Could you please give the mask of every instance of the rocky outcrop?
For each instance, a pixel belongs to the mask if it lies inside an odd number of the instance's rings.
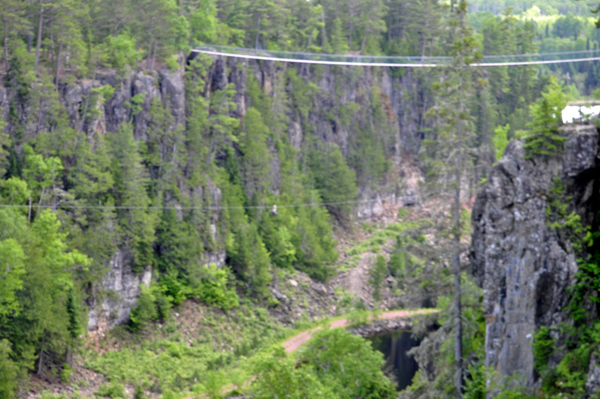
[[[473,235],[470,256],[474,275],[484,292],[483,306],[486,319],[485,363],[506,376],[519,372],[529,386],[535,386],[537,382],[533,367],[533,335],[542,326],[556,326],[569,319],[563,310],[569,299],[568,290],[578,269],[572,246],[567,236],[549,226],[546,211],[552,197],[551,190],[556,178],[561,179],[569,196],[569,207],[582,217],[583,225],[590,225],[599,208],[600,170],[599,134],[594,124],[565,126],[560,129],[567,137],[563,153],[556,157],[533,157],[528,160],[522,141],[512,141],[508,146],[503,157],[494,167],[484,188],[479,194],[472,213]]]
[[[92,304],[88,316],[88,330],[100,334],[120,324],[127,322],[130,316],[130,311],[134,307],[141,292],[141,285],[150,286],[152,276],[152,272],[150,268],[146,268],[141,272],[134,272],[131,267],[130,255],[127,251],[121,250],[114,254],[109,263],[110,268],[101,285],[103,291],[97,299],[97,303]]]

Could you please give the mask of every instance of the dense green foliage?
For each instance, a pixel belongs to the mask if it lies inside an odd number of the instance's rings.
[[[391,381],[380,371],[384,361],[382,354],[373,350],[369,342],[342,329],[324,329],[315,335],[297,356],[297,361],[290,357],[281,349],[271,354],[265,354],[257,360],[254,371],[257,377],[250,389],[257,398],[283,397],[288,398],[379,398],[383,399],[396,397],[396,393]]]
[[[525,137],[525,148],[530,158],[535,155],[552,156],[559,155],[562,151],[564,142],[566,138],[561,136],[558,128],[562,121],[561,112],[564,108],[566,104],[566,99],[561,87],[553,80],[542,96],[536,103],[531,106],[530,113],[532,120],[527,126],[531,130]]]
[[[381,55],[450,55],[457,49],[445,35],[451,21],[444,2],[395,0],[201,0],[197,1],[153,0],[43,0],[31,2],[0,0],[0,71],[7,101],[0,122],[0,205],[0,236],[0,396],[11,398],[28,371],[68,379],[73,353],[81,350],[86,300],[104,298],[100,283],[117,252],[137,274],[152,268],[155,281],[143,290],[127,328],[141,336],[153,322],[169,323],[174,308],[191,298],[232,313],[244,309],[237,316],[258,332],[248,333],[235,350],[246,354],[277,334],[277,327],[245,308],[247,300],[266,303],[275,269],[299,270],[322,282],[332,277],[337,256],[334,226],[349,227],[359,188],[373,188],[385,180],[409,147],[416,151],[420,143],[403,143],[398,124],[413,123],[426,144],[455,143],[456,120],[472,133],[462,142],[474,179],[481,178],[519,130],[530,128],[525,144],[532,154],[555,154],[563,143],[556,130],[564,93],[590,95],[598,84],[598,63],[544,67],[491,68],[480,73],[420,72],[411,76],[405,100],[427,111],[434,86],[446,101],[432,117],[398,121],[387,96],[377,87],[362,87],[355,98],[345,98],[342,80],[334,83],[335,106],[323,111],[340,145],[322,139],[312,111],[324,94],[315,82],[323,79],[323,67],[287,67],[268,86],[250,64],[243,113],[235,84],[217,88],[209,79],[211,59],[186,60],[192,42],[284,50]],[[485,55],[524,54],[540,51],[568,51],[599,48],[598,35],[582,4],[549,1],[491,2],[474,0],[469,18],[476,33],[462,44]],[[313,397],[391,396],[389,382],[378,372],[381,360],[360,342],[333,332],[320,336],[323,359],[307,352],[300,365],[280,355],[263,359],[262,366],[297,387],[296,394]],[[160,393],[191,388],[199,376],[231,360],[208,344],[190,348],[176,338],[90,360],[90,366],[112,380],[97,395],[122,397],[122,384],[136,380]],[[354,246],[349,264],[365,251],[377,252],[390,236],[399,238],[388,265],[379,255],[370,275],[377,296],[388,271],[401,282],[394,289],[416,297],[427,307],[448,282],[448,272],[421,232],[424,222],[407,222],[387,227],[369,241]],[[146,77],[157,77],[155,69],[183,74],[185,97],[184,124],[168,99],[131,93],[131,98],[120,98],[133,73],[144,72]],[[598,287],[598,263],[592,256],[583,262],[574,296],[580,302]],[[420,151],[430,177],[448,172],[442,161],[452,146],[424,145]],[[581,237],[576,218],[557,205],[552,210],[559,233]],[[476,335],[465,343],[465,356],[481,347],[480,315],[472,310],[465,317],[468,331]],[[93,82],[94,88],[82,92],[81,108],[66,107],[65,98],[75,82]],[[105,133],[97,124],[123,100],[120,125]],[[332,343],[365,356],[366,365],[359,366],[347,353],[335,353]],[[226,252],[226,267],[205,264],[208,253]],[[471,92],[457,109],[455,88],[461,79]],[[559,371],[564,378],[582,367],[570,358]],[[302,143],[292,142],[287,132],[292,123],[302,131]],[[347,68],[344,77],[357,83],[365,70]],[[341,356],[341,362],[322,372],[328,356]],[[343,371],[352,369],[362,378],[355,386]],[[446,346],[443,368],[453,361]],[[392,78],[402,78],[406,72],[392,69]],[[266,387],[256,389],[257,395],[269,395]],[[444,368],[440,381],[447,381],[448,370]],[[480,369],[471,369],[475,382]],[[325,202],[327,206],[304,206]]]

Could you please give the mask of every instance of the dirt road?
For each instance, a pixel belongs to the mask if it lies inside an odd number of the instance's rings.
[[[301,345],[309,340],[313,336],[314,332],[323,327],[316,327],[316,328],[303,332],[285,341],[282,345],[287,353],[290,353],[298,349]],[[438,311],[437,309],[422,309],[418,310],[404,310],[384,312],[379,315],[377,319],[381,320],[384,319],[405,318],[420,315],[434,313]],[[347,318],[333,321],[330,325],[330,328],[342,328],[348,326],[349,322]]]

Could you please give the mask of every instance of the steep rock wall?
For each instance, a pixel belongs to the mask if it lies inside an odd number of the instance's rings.
[[[506,376],[519,372],[529,386],[535,386],[537,377],[533,367],[533,335],[542,326],[556,326],[569,320],[564,309],[569,299],[568,289],[572,284],[578,267],[570,240],[547,225],[546,208],[551,200],[551,191],[555,179],[560,178],[565,186],[567,195],[572,197],[569,205],[581,216],[584,225],[589,225],[600,208],[600,160],[598,129],[593,125],[565,125],[561,129],[567,137],[564,150],[560,156],[551,158],[535,157],[527,159],[522,141],[512,141],[506,149],[504,156],[494,167],[484,188],[479,194],[472,213],[473,235],[470,256],[474,275],[484,292],[483,306],[486,322],[485,363]],[[550,359],[555,362],[561,359]]]
[[[291,143],[300,151],[307,135],[315,135],[320,141],[337,144],[345,157],[350,156],[359,125],[367,126],[373,134],[388,135],[386,143],[391,157],[392,170],[379,182],[359,181],[359,200],[366,201],[356,208],[356,217],[367,218],[380,215],[384,209],[384,204],[413,205],[420,201],[419,190],[420,175],[415,177],[416,164],[414,160],[418,152],[421,138],[421,129],[425,126],[424,113],[432,104],[428,82],[417,73],[407,72],[401,74],[388,68],[320,66],[311,67],[267,61],[261,62],[218,57],[214,57],[213,62],[208,71],[207,81],[211,91],[220,90],[232,83],[237,91],[233,99],[237,107],[232,116],[241,117],[252,104],[246,91],[250,74],[265,92],[281,103],[293,96],[294,86],[285,84],[285,73],[292,68],[306,82],[311,83],[316,89],[311,97],[307,115],[302,115],[288,107],[285,111],[289,120],[287,133]],[[358,119],[354,113],[347,122],[340,116],[340,109],[351,103],[357,104],[360,109],[371,107],[370,91],[375,89],[384,109],[388,131],[383,133],[375,126],[378,121]],[[276,192],[279,183],[276,179],[273,188]],[[271,174],[277,176],[276,170]],[[278,105],[285,108],[285,104]]]
[[[376,217],[391,206],[413,205],[419,202],[420,171],[415,162],[426,110],[431,104],[427,83],[419,74],[382,68],[314,67],[300,65],[250,61],[213,57],[206,73],[206,97],[230,84],[236,88],[232,99],[237,108],[229,113],[234,117],[242,119],[251,103],[247,90],[249,77],[253,77],[266,94],[276,99],[276,106],[282,107],[288,118],[287,134],[292,144],[302,153],[302,147],[308,135],[313,135],[319,140],[338,145],[345,157],[351,154],[359,126],[373,134],[385,135],[385,145],[390,156],[391,168],[380,181],[367,180],[359,181],[359,200],[370,201],[357,206],[356,215],[360,218]],[[185,81],[190,77],[181,70],[172,71],[162,70],[150,72],[135,72],[122,77],[113,73],[97,72],[95,80],[61,82],[58,88],[59,100],[65,108],[74,129],[83,131],[89,136],[114,134],[122,123],[133,121],[133,134],[136,141],[146,141],[152,100],[158,98],[171,113],[173,128],[184,127],[186,123],[186,102]],[[123,248],[114,254],[107,266],[108,272],[103,282],[93,291],[90,299],[89,328],[95,331],[110,328],[127,320],[140,292],[140,284],[149,284],[153,273],[148,266],[142,274],[134,273],[128,260],[127,249]],[[26,137],[32,138],[46,130],[44,118],[53,109],[48,101],[42,99],[35,109],[28,105],[17,111]],[[215,244],[210,250],[202,254],[203,261],[224,264],[226,256],[222,234],[219,230],[219,211],[210,211],[208,228]],[[286,72],[293,69],[303,82],[312,84],[307,113],[303,114],[291,106],[294,87],[286,82]],[[355,114],[350,114],[347,120],[342,120],[340,109],[350,103],[355,103],[359,109],[369,109],[374,95],[381,101],[385,120],[365,120]],[[182,193],[192,199],[209,198],[212,205],[218,207],[221,203],[221,190],[211,182],[204,186],[185,188]],[[272,192],[278,192],[280,182],[279,163],[276,152],[272,148],[273,160],[268,176]],[[92,89],[107,85],[114,87],[113,95],[94,105],[90,102]],[[10,106],[10,90],[0,87],[0,111],[6,121]],[[134,96],[144,98],[133,115],[131,103]],[[179,210],[178,202],[173,200],[169,202]],[[30,118],[32,112],[38,113],[38,118]],[[8,125],[8,132],[16,127]]]

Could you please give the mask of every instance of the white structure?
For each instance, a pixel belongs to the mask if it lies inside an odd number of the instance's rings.
[[[579,105],[575,103],[566,106],[562,112],[562,119],[565,124],[569,123],[573,123],[575,121],[584,121],[588,120],[592,117],[598,117],[600,114],[600,105],[596,105],[592,103],[585,105]]]

